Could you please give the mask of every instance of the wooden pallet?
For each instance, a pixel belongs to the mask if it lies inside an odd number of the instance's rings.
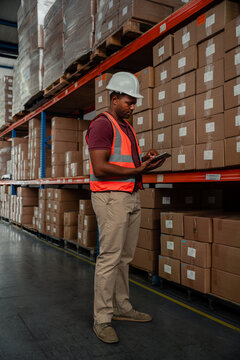
[[[138,267],[132,264],[130,264],[130,266],[129,270],[130,274],[144,279],[151,283],[153,284],[151,285],[156,285],[158,282],[158,278],[157,274],[153,271]]]
[[[65,72],[64,75],[68,81],[74,81],[78,78],[85,73],[90,70],[90,57],[92,52],[90,49],[89,52],[86,54],[85,54],[76,60],[69,66],[68,67]]]
[[[55,81],[54,82],[54,83],[47,87],[44,91],[44,97],[49,97],[54,95],[64,88],[68,86],[69,84],[69,80],[68,82],[64,75]]]
[[[43,99],[43,96],[44,92],[42,91],[40,91],[33,96],[26,102],[24,106],[27,111],[33,111],[35,106],[35,108],[39,106],[41,104],[39,104],[42,99]]]
[[[29,111],[23,110],[19,112],[13,116],[13,121],[16,121],[21,118],[25,116],[28,112]]]

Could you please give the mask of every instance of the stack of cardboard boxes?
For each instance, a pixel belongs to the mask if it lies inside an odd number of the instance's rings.
[[[15,180],[22,180],[29,179],[29,173],[28,152],[28,139],[24,138],[20,138],[16,137],[11,139],[12,145],[12,178]]]
[[[7,141],[0,141],[0,177],[6,174],[11,174],[11,165],[9,169],[9,166],[11,164],[10,159],[11,161],[11,142]]]
[[[82,176],[83,174],[83,168],[82,155],[82,151],[67,151],[65,154],[65,161],[64,176],[67,177],[71,177]]]
[[[0,204],[1,206],[0,211],[0,215],[5,218],[9,219],[10,217],[10,199],[9,190],[10,186],[8,186],[4,185],[0,187]]]
[[[63,238],[66,240],[70,241],[77,242],[78,232],[78,211],[68,211],[64,213],[64,233]]]
[[[110,103],[109,92],[106,88],[107,85],[113,74],[109,73],[105,73],[95,79],[95,105],[96,115],[97,115],[105,111],[109,108]]]
[[[5,124],[9,124],[12,120],[12,103],[13,93],[12,95],[13,89],[13,77],[11,76],[2,76],[4,77],[0,79],[0,127]]]
[[[83,246],[89,248],[96,248],[97,244],[97,223],[96,216],[92,207],[92,204],[90,199],[81,199],[79,202],[78,228],[78,243]]]

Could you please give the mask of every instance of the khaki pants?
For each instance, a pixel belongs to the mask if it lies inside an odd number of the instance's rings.
[[[96,264],[94,294],[94,322],[101,323],[111,322],[114,309],[115,310],[122,313],[132,310],[132,307],[129,301],[129,283],[128,279],[129,269],[129,264],[133,258],[138,239],[141,215],[141,210],[139,192],[135,192],[132,194],[121,192],[100,192],[92,193],[92,202],[94,210],[96,214],[99,230],[99,241],[100,249]]]

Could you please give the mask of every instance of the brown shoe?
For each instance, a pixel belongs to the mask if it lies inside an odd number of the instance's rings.
[[[112,326],[111,323],[105,323],[97,324],[98,323],[94,324],[93,329],[97,337],[102,341],[106,343],[115,343],[119,342],[119,339],[116,333],[116,332]]]
[[[133,309],[128,312],[123,314],[117,313],[114,314],[112,318],[114,320],[130,321],[137,322],[148,322],[152,321],[152,317],[148,314],[136,311],[136,310]]]

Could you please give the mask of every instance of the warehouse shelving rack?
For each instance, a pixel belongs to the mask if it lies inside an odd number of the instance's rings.
[[[42,187],[46,185],[65,185],[78,184],[80,185],[89,183],[89,177],[85,176],[62,178],[45,178],[45,146],[48,146],[45,133],[47,112],[56,113],[61,113],[64,115],[74,114],[76,106],[84,109],[84,114],[94,109],[91,99],[94,99],[94,79],[115,66],[121,65],[128,69],[127,59],[134,61],[134,56],[143,55],[148,50],[152,51],[152,45],[159,41],[167,33],[197,16],[204,11],[210,6],[217,4],[221,0],[193,0],[187,4],[131,43],[102,62],[72,84],[51,99],[40,105],[34,110],[6,128],[5,130],[0,133],[1,138],[12,132],[12,137],[16,136],[16,130],[33,118],[41,116],[41,179],[20,181],[12,180],[4,180],[0,181],[0,185],[24,186],[31,185],[38,185]],[[240,168],[238,169],[228,169],[204,171],[181,172],[175,173],[149,174],[143,176],[143,181],[150,184],[163,183],[223,182],[240,181]],[[136,66],[141,70],[141,64],[136,62]]]

